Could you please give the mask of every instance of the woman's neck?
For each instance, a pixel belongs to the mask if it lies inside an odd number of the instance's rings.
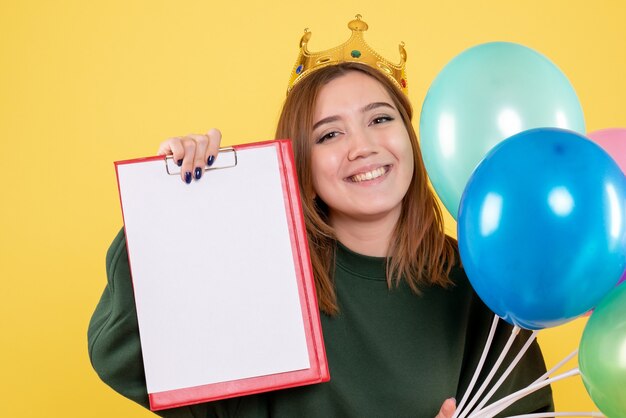
[[[330,214],[330,223],[334,230],[337,238],[340,242],[351,250],[362,255],[381,257],[387,257],[390,244],[400,213],[395,214],[389,214],[378,219],[358,219],[342,216],[339,214]]]

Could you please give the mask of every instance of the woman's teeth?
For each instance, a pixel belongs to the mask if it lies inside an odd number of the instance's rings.
[[[374,179],[379,177],[385,174],[386,170],[384,166],[379,168],[368,172],[362,173],[360,173],[350,177],[349,179],[353,182],[360,182]]]

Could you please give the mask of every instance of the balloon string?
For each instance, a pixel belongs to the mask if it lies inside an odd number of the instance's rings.
[[[538,418],[561,417],[606,417],[602,413],[594,411],[588,412],[558,412],[536,413],[519,415],[508,417],[509,418]]]
[[[546,379],[542,381],[534,383],[525,388],[511,394],[497,401],[483,409],[472,414],[469,418],[489,418],[496,415],[518,400],[529,394],[534,392],[557,381],[580,374],[579,368],[575,368],[551,378]]]
[[[474,396],[471,401],[464,410],[459,416],[459,418],[463,418],[468,415],[471,411],[476,402],[477,402],[499,368],[515,340],[520,331],[520,327],[514,326],[511,331],[511,334],[507,342],[503,348],[497,360],[492,367],[491,370]]]
[[[505,371],[500,378],[492,388],[477,406],[476,409],[478,410],[482,409],[484,405],[488,402],[512,371],[519,362],[528,349],[535,340],[538,332],[536,329],[529,337],[526,342],[517,355]]]
[[[501,378],[476,408],[479,412],[483,407],[487,400],[488,401],[495,391],[517,363],[535,338],[538,331],[534,331],[516,358],[505,372]],[[553,373],[574,357],[578,352],[578,348],[573,351],[553,367],[533,382],[532,384],[540,382],[548,378]],[[509,402],[507,406],[511,405],[515,401]],[[600,414],[597,412],[588,412],[594,414]]]
[[[499,318],[496,314],[494,316],[491,327],[482,353],[469,385],[464,394],[461,401],[456,410],[452,418],[457,418],[461,412],[469,396],[472,391],[481,371],[492,343],[493,338],[498,324]]]
[[[543,380],[547,378],[553,373],[557,370],[561,368],[561,367],[575,356],[576,356],[578,352],[578,348],[577,348],[562,360],[536,380],[532,383],[536,383]]]

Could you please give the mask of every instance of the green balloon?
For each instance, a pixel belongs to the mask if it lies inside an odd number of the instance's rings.
[[[579,367],[584,385],[591,398],[607,418],[621,418],[626,417],[626,286],[620,285],[609,293],[593,312],[586,325],[582,336],[579,351]]]
[[[420,119],[420,140],[423,157],[432,185],[449,212],[456,219],[462,193],[474,169],[491,148],[508,137],[525,130],[542,127],[557,127],[585,134],[585,125],[582,109],[576,94],[568,79],[549,59],[535,51],[519,44],[504,42],[493,42],[472,47],[452,59],[441,71],[431,85],[423,104]]]

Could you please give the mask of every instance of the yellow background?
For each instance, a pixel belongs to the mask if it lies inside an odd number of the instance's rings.
[[[287,1],[106,1],[2,1],[0,8],[0,135],[2,150],[0,238],[0,417],[146,417],[151,415],[105,386],[91,369],[87,355],[86,332],[88,321],[105,283],[104,254],[121,221],[113,161],[154,154],[160,141],[170,136],[204,131],[215,125],[223,130],[225,145],[271,138],[303,28],[309,26],[313,33],[310,48],[324,49],[335,45],[349,36],[346,24],[358,11],[370,25],[367,41],[396,61],[399,40],[407,42],[410,95],[417,112],[434,77],[451,58],[470,46],[489,41],[503,40],[518,42],[544,53],[566,73],[580,97],[589,130],[626,125],[626,4],[622,1],[466,1]],[[585,319],[539,333],[549,366],[554,364],[577,346]],[[559,411],[588,410],[594,408],[578,378],[555,384],[557,407]]]

